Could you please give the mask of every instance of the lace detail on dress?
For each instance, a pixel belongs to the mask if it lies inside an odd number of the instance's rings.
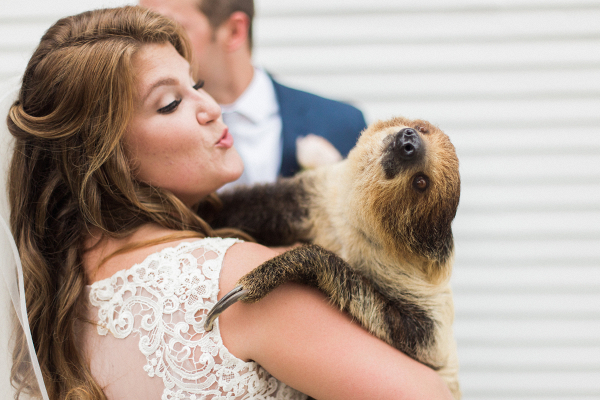
[[[194,242],[181,244],[174,248],[167,248],[149,256],[142,262],[127,270],[119,271],[110,278],[95,283],[91,286],[90,301],[93,306],[98,307],[98,333],[105,336],[109,331],[115,338],[125,338],[131,335],[139,335],[139,348],[146,358],[144,369],[149,376],[162,378],[165,387],[162,400],[183,399],[195,400],[206,399],[306,399],[305,395],[280,382],[256,363],[243,361],[233,356],[224,346],[221,338],[218,321],[211,332],[205,332],[203,326],[206,315],[216,301],[219,288],[219,276],[224,254],[229,247],[238,241],[234,239],[207,238]]]

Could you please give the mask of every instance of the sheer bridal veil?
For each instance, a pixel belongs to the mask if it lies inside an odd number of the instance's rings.
[[[12,139],[6,124],[6,116],[11,105],[16,98],[20,84],[20,79],[13,79],[0,85],[0,228],[0,357],[0,392],[3,398],[9,399],[14,397],[15,389],[11,383],[11,372],[13,351],[18,329],[24,334],[27,340],[27,349],[22,349],[29,352],[32,368],[35,374],[40,389],[37,395],[31,396],[26,393],[21,393],[19,399],[41,398],[48,400],[41,373],[31,337],[27,315],[23,282],[23,273],[17,248],[12,236],[8,225],[9,215],[9,206],[6,182],[9,163],[12,156],[11,150]],[[33,388],[35,392],[39,388]]]

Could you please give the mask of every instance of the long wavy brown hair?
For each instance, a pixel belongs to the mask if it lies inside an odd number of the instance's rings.
[[[51,399],[105,399],[76,345],[74,328],[86,282],[82,261],[84,241],[92,230],[117,238],[129,235],[143,224],[154,223],[166,228],[199,236],[243,236],[241,232],[212,230],[209,225],[170,192],[134,180],[121,140],[133,113],[134,85],[133,55],[144,45],[150,43],[171,43],[188,62],[191,56],[186,37],[180,27],[166,18],[138,6],[92,11],[61,19],[46,32],[27,66],[18,98],[11,108],[7,120],[9,129],[16,141],[8,179],[12,229],[23,264],[29,324],[47,390]],[[32,390],[33,375],[25,356],[16,345],[13,369],[13,382],[19,393]]]

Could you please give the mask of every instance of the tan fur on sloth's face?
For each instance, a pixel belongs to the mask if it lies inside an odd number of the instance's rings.
[[[387,250],[417,262],[445,264],[451,259],[453,246],[451,224],[457,209],[460,193],[460,180],[456,152],[449,139],[441,130],[425,121],[396,118],[388,121],[375,123],[363,132],[356,146],[348,156],[351,167],[350,203],[355,204],[356,217],[362,220],[360,225],[371,227],[371,231],[364,233]],[[407,147],[411,152],[411,143],[417,143],[412,149],[417,152],[410,157],[400,154],[399,147],[405,143],[403,135],[410,135]]]

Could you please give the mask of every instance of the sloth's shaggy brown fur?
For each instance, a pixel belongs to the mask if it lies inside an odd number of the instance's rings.
[[[300,173],[295,177],[272,184],[239,189],[221,196],[224,207],[217,220],[211,221],[215,227],[228,226],[244,229],[265,245],[285,245],[297,242],[306,242],[314,244],[296,248],[268,261],[241,279],[239,284],[249,291],[242,301],[257,301],[281,283],[292,280],[317,286],[373,334],[414,358],[434,368],[445,379],[455,398],[459,398],[458,363],[452,329],[454,310],[449,280],[453,262],[453,240],[451,226],[459,202],[460,180],[456,152],[449,139],[441,130],[425,121],[396,118],[375,123],[366,129],[346,160],[334,165]]]

